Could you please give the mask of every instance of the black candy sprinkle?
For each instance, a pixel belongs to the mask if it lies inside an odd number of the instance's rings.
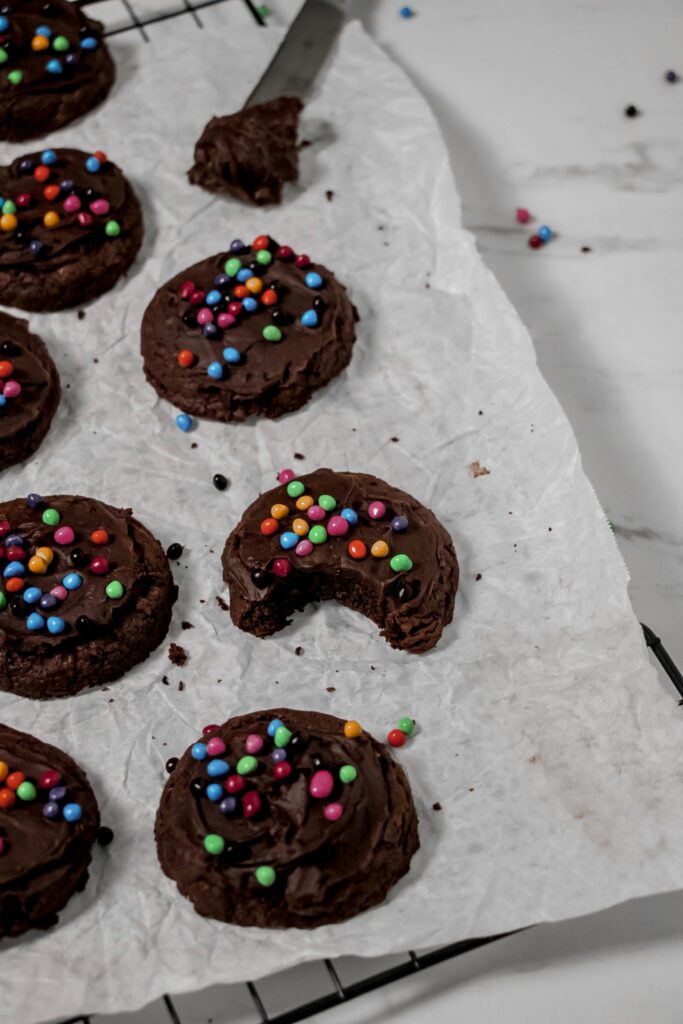
[[[166,554],[168,558],[174,560],[178,560],[182,556],[183,550],[183,546],[176,542],[170,545],[167,549]]]
[[[97,841],[100,846],[109,846],[113,840],[114,836],[112,829],[106,826],[101,826],[97,833]]]
[[[227,488],[228,484],[228,480],[223,474],[217,473],[213,476],[213,486],[219,491],[223,491]]]
[[[630,105],[626,107],[624,112],[627,117],[633,118],[639,115],[640,111],[634,105]]]
[[[165,769],[168,774],[172,774],[175,770],[178,764],[179,760],[177,757],[171,757],[166,761]]]

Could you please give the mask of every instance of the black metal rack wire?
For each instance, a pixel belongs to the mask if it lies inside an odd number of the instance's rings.
[[[295,1024],[385,986],[504,938],[511,933],[461,941],[426,952],[408,951],[405,961],[348,984],[344,984],[333,961],[329,959],[322,960],[329,980],[329,992],[274,1015],[268,1013],[264,999],[257,983],[245,982],[252,1004],[262,1024]],[[129,19],[122,24],[115,22],[104,31],[109,37],[128,32],[137,32],[145,42],[150,42],[146,27],[185,15],[199,29],[203,29],[202,10],[225,3],[230,0],[169,0],[160,4],[163,9],[147,15],[136,13],[135,0],[119,0]],[[683,706],[683,675],[665,648],[661,640],[649,626],[642,624],[646,643],[679,694],[679,705]],[[168,1024],[183,1024],[183,1015],[171,996],[165,995],[162,1000],[168,1014]],[[242,0],[258,24],[265,24],[264,18],[251,0]],[[91,1016],[87,1014],[70,1018],[59,1024],[91,1024]],[[90,7],[106,0],[74,0],[79,6]]]

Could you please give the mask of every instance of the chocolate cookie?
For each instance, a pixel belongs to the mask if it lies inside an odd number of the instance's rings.
[[[155,538],[125,509],[118,509],[87,497],[58,495],[47,498],[29,494],[29,498],[0,503],[0,690],[38,699],[72,695],[89,686],[99,685],[114,680],[145,659],[166,635],[177,593],[164,553]]]
[[[0,470],[26,459],[36,451],[46,435],[60,400],[60,378],[43,340],[28,331],[28,322],[0,312]]]
[[[419,844],[416,813],[406,775],[384,746],[354,724],[319,712],[279,709],[237,716],[221,726],[209,726],[174,767],[162,795],[155,828],[158,855],[162,868],[201,915],[244,926],[309,928],[340,922],[382,902],[393,885],[407,872]]]
[[[258,205],[281,203],[283,183],[297,180],[298,174],[298,155],[297,136],[299,115],[304,105],[296,97],[281,97],[274,100],[247,108],[232,115],[212,118],[206,126],[195,148],[195,163],[188,173],[190,182],[212,192],[227,194]]]
[[[333,599],[371,618],[391,646],[414,653],[425,652],[437,643],[445,626],[451,621],[458,581],[458,565],[451,538],[432,512],[411,496],[370,475],[320,469],[295,479],[292,469],[279,473],[279,485],[253,502],[227,540],[222,557],[223,575],[230,588],[230,614],[236,626],[263,638],[287,626],[291,615],[310,601]]]
[[[102,37],[102,25],[86,16],[77,5],[66,0],[14,0],[0,6],[0,140],[19,141],[36,138],[56,130],[88,112],[107,96],[115,76],[114,66]]]
[[[99,828],[99,814],[96,801],[85,773],[68,755],[30,735],[0,724],[0,937],[17,936],[31,928],[47,929],[57,922],[57,916],[73,895],[86,886],[92,848]]]
[[[249,247],[240,240],[233,241],[228,252],[209,258],[176,275],[159,290],[145,312],[142,327],[142,352],[146,377],[160,395],[187,412],[212,419],[242,421],[252,414],[276,418],[303,405],[319,389],[340,373],[349,362],[355,338],[356,311],[345,290],[330,271],[261,234]]]
[[[0,302],[32,311],[52,311],[81,304],[111,289],[133,262],[141,243],[143,231],[141,208],[131,187],[119,169],[101,151],[91,154],[71,149],[59,149],[20,157],[7,167],[0,167],[0,194],[3,198],[0,219]]]

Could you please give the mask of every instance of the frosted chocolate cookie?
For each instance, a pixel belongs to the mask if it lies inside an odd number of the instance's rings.
[[[293,613],[312,601],[333,599],[371,618],[391,646],[417,654],[433,647],[452,618],[458,579],[458,565],[451,537],[432,512],[410,495],[370,475],[321,469],[297,478],[290,469],[280,472],[279,485],[254,501],[228,538],[222,555],[223,575],[230,591],[230,614],[236,626],[259,637],[267,637],[287,625]]]
[[[40,137],[60,128],[88,112],[107,96],[115,76],[114,65],[102,37],[102,24],[88,17],[77,4],[63,0],[13,0],[0,5],[0,140],[19,141]]]
[[[99,685],[114,680],[145,659],[165,637],[177,593],[164,552],[153,535],[132,516],[130,509],[117,509],[91,498],[59,495],[45,498],[32,494],[27,498],[0,503],[0,689],[35,699],[69,696],[89,686]]]
[[[60,400],[60,381],[56,367],[43,341],[29,331],[27,322],[0,312],[0,470],[25,460],[37,450],[46,435]]]
[[[45,929],[55,924],[59,913],[75,893],[82,890],[87,882],[92,847],[98,834],[99,814],[95,798],[85,773],[68,755],[30,735],[0,724],[0,937],[17,936],[31,928]]]
[[[343,921],[382,902],[396,882],[409,870],[411,858],[419,846],[417,817],[407,777],[386,748],[355,723],[313,711],[279,709],[236,716],[221,726],[213,725],[181,757],[166,764],[172,772],[162,795],[155,828],[158,855],[162,868],[201,915],[244,926],[310,928]]]
[[[242,421],[252,415],[276,418],[305,404],[314,392],[337,376],[349,363],[355,338],[356,311],[343,286],[327,268],[261,234],[249,245],[235,239],[228,250],[183,270],[159,289],[142,318],[141,345],[145,374],[159,395],[188,413],[212,419]]]
[[[111,289],[132,264],[142,241],[143,229],[141,208],[131,187],[119,169],[100,151],[90,154],[72,149],[48,150],[16,158],[9,166],[0,168],[0,302],[31,311],[47,312],[80,305]]]

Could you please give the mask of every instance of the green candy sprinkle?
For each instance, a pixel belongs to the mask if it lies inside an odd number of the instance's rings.
[[[8,199],[3,203],[2,208],[2,214],[16,214],[16,206],[13,201]]]
[[[297,498],[304,494],[305,488],[304,484],[301,481],[295,480],[287,484],[287,492],[290,498]]]
[[[398,729],[402,732],[408,736],[412,734],[414,727],[414,722],[412,718],[405,716],[400,719],[398,723]]]
[[[231,257],[226,262],[224,266],[224,272],[231,277],[235,277],[242,267],[241,260],[235,257]]]
[[[0,64],[4,64],[8,59],[8,55],[6,51],[4,49],[0,48]]]
[[[33,783],[26,781],[19,785],[16,792],[19,799],[23,801],[28,802],[35,800],[37,796],[37,790]]]
[[[23,79],[23,72],[20,70],[14,70],[8,73],[8,80],[11,84],[16,85],[20,84]]]
[[[255,869],[255,877],[257,882],[264,887],[269,887],[273,885],[276,879],[276,872],[271,866],[262,865]]]
[[[246,755],[239,759],[236,766],[237,773],[240,775],[246,775],[255,771],[258,767],[258,761],[254,756]]]
[[[267,325],[262,332],[264,339],[276,342],[282,340],[282,332],[276,325]]]
[[[260,264],[265,266],[269,265],[272,261],[272,255],[267,249],[259,250],[256,256],[256,261]]]
[[[279,726],[276,731],[274,737],[274,743],[277,748],[284,748],[290,741],[293,734],[286,726]]]
[[[42,514],[42,521],[45,525],[56,526],[60,521],[60,514],[55,508],[47,508]]]
[[[390,559],[390,566],[393,571],[397,573],[410,571],[413,567],[413,563],[409,556],[402,554],[397,554]]]
[[[121,233],[121,228],[119,224],[116,220],[109,220],[105,226],[105,233],[110,237],[118,237]]]
[[[257,11],[260,16],[264,18],[268,17],[271,13],[270,8],[264,4],[257,7]]]
[[[222,837],[216,834],[209,834],[204,839],[204,847],[207,853],[214,856],[219,856],[224,850],[225,846],[225,842]]]
[[[7,604],[7,600],[4,593],[0,592],[0,611],[4,610],[6,608]]]
[[[325,494],[319,495],[318,502],[319,506],[323,508],[327,513],[335,509],[337,504],[335,500],[332,496]]]
[[[52,45],[54,49],[59,52],[64,52],[68,50],[70,45],[68,40],[64,35],[59,35],[54,38]]]
[[[347,764],[342,766],[339,771],[339,777],[342,783],[347,784],[352,783],[357,777],[358,773],[355,767]]]
[[[124,593],[124,587],[119,580],[113,580],[108,583],[105,589],[105,592],[108,598],[115,600],[120,599]]]
[[[311,528],[308,534],[308,538],[312,543],[316,545],[324,543],[327,539],[328,535],[325,527],[319,524],[318,524]]]

